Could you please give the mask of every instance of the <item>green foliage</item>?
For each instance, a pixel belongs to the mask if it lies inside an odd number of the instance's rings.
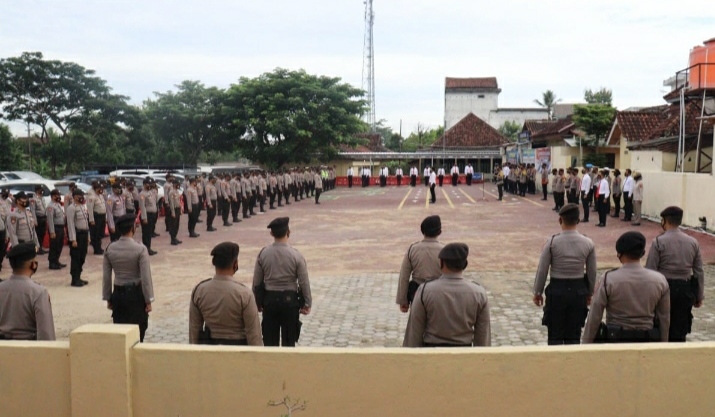
[[[609,89],[603,87],[595,92],[590,89],[586,89],[584,95],[584,100],[589,104],[600,104],[610,106],[612,106],[612,91]]]
[[[409,135],[403,142],[402,147],[402,151],[407,152],[412,152],[429,147],[439,139],[444,133],[444,127],[440,126],[432,129],[420,123],[416,126],[416,130]]]
[[[586,133],[587,139],[582,140],[589,145],[596,145],[604,140],[610,131],[615,115],[616,109],[609,105],[601,104],[589,104],[587,105],[576,105],[574,108],[574,114],[573,118],[575,125]]]
[[[498,131],[504,136],[513,142],[517,142],[519,138],[519,135],[522,130],[522,125],[521,125],[515,121],[506,121],[499,127]]]
[[[14,140],[8,126],[4,124],[0,124],[0,170],[5,171],[19,170],[23,168],[23,153],[20,144]]]
[[[549,118],[552,118],[553,114],[553,106],[562,100],[557,98],[555,94],[552,90],[547,90],[542,93],[542,100],[536,99],[533,102],[540,106],[547,108],[549,113]]]
[[[239,84],[230,86],[227,96],[226,106],[235,111],[234,125],[245,125],[245,129],[236,129],[237,134],[243,130],[245,135],[234,135],[234,140],[245,157],[272,167],[281,166],[290,162],[308,163],[316,153],[320,161],[333,160],[341,143],[355,144],[354,134],[364,131],[364,123],[359,119],[365,109],[363,91],[341,82],[339,78],[312,75],[302,71],[291,71],[280,68],[255,78],[241,78]]]

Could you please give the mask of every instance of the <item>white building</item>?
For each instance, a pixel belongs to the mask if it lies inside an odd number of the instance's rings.
[[[549,119],[548,110],[544,108],[498,108],[498,96],[501,91],[498,86],[496,77],[489,77],[485,78],[446,78],[445,85],[445,117],[446,129],[451,128],[471,112],[497,130],[505,121],[513,121],[522,126],[526,120],[541,119]]]

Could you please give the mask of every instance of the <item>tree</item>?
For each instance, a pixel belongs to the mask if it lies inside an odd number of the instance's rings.
[[[588,138],[584,142],[589,145],[598,146],[605,138],[612,128],[613,120],[615,116],[616,109],[607,104],[589,104],[585,105],[576,105],[574,108],[574,114],[573,119],[576,126],[580,129],[584,131]]]
[[[436,128],[432,128],[422,123],[418,123],[414,132],[411,133],[403,142],[402,150],[405,151],[411,152],[431,146],[435,142],[444,134],[444,126],[439,126]]]
[[[245,157],[269,166],[278,167],[291,162],[307,163],[316,157],[325,162],[337,156],[339,144],[356,144],[355,134],[363,131],[364,123],[359,119],[365,110],[364,92],[336,78],[308,74],[304,70],[292,71],[278,68],[272,72],[265,73],[255,78],[242,77],[237,85],[232,85],[227,92],[226,106],[236,113],[234,125],[245,124],[245,134],[236,142]]]
[[[17,143],[13,138],[8,126],[4,124],[0,124],[0,170],[5,171],[10,171],[22,169],[23,163],[23,155],[20,144]]]
[[[232,144],[231,140],[241,134],[241,128],[234,126],[233,121],[235,112],[225,108],[226,95],[224,91],[214,87],[206,87],[198,81],[191,81],[187,80],[176,86],[178,92],[154,93],[157,99],[144,101],[144,111],[157,139],[165,150],[175,149],[171,159],[180,158],[164,162],[184,162],[195,165],[202,151],[219,150],[229,149]]]
[[[589,104],[600,104],[610,106],[612,106],[612,91],[609,89],[603,87],[595,92],[590,89],[586,89],[584,95],[584,100]]]
[[[522,130],[522,125],[521,125],[515,121],[506,121],[499,127],[498,131],[504,136],[513,142],[518,142],[519,138],[519,135]]]
[[[552,90],[547,90],[542,93],[542,100],[535,99],[534,102],[539,106],[547,108],[549,115],[549,119],[551,119],[553,115],[553,106],[562,100],[557,98],[555,94]]]

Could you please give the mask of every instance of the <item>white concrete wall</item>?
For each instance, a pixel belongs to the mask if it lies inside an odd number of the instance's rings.
[[[489,93],[481,92],[477,93],[463,92],[445,92],[445,119],[447,129],[451,128],[467,115],[471,112],[481,119],[488,122],[490,115],[490,111],[498,109],[498,93]],[[480,99],[479,96],[485,96]]]
[[[699,217],[707,217],[707,229],[715,229],[715,192],[715,177],[705,174],[644,171],[642,172],[644,189],[643,214],[658,218],[660,213],[665,207],[673,205],[681,207],[684,211],[683,223],[688,226],[700,226]]]
[[[548,119],[548,109],[534,109],[522,110],[513,109],[515,110],[505,109],[501,109],[490,112],[488,122],[491,126],[497,129],[507,121],[513,121],[523,126],[524,122],[527,120],[533,120]]]

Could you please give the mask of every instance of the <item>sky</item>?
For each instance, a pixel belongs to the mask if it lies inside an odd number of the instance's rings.
[[[566,103],[582,102],[584,89],[606,87],[613,90],[614,105],[620,109],[663,104],[663,81],[688,65],[689,49],[715,36],[715,9],[704,0],[506,0],[490,1],[444,0],[374,0],[376,119],[384,119],[387,125],[406,136],[420,123],[434,128],[444,122],[444,77],[497,77],[501,90],[499,107],[531,107],[544,90],[551,89]],[[25,51],[41,51],[47,59],[71,60],[96,71],[117,93],[129,96],[137,106],[157,92],[166,92],[185,79],[198,80],[209,86],[227,87],[243,76],[252,77],[279,67],[338,77],[355,86],[362,86],[362,76],[365,6],[362,0],[170,0],[0,0],[0,57],[18,56]],[[23,125],[11,125],[15,134],[22,134]]]

